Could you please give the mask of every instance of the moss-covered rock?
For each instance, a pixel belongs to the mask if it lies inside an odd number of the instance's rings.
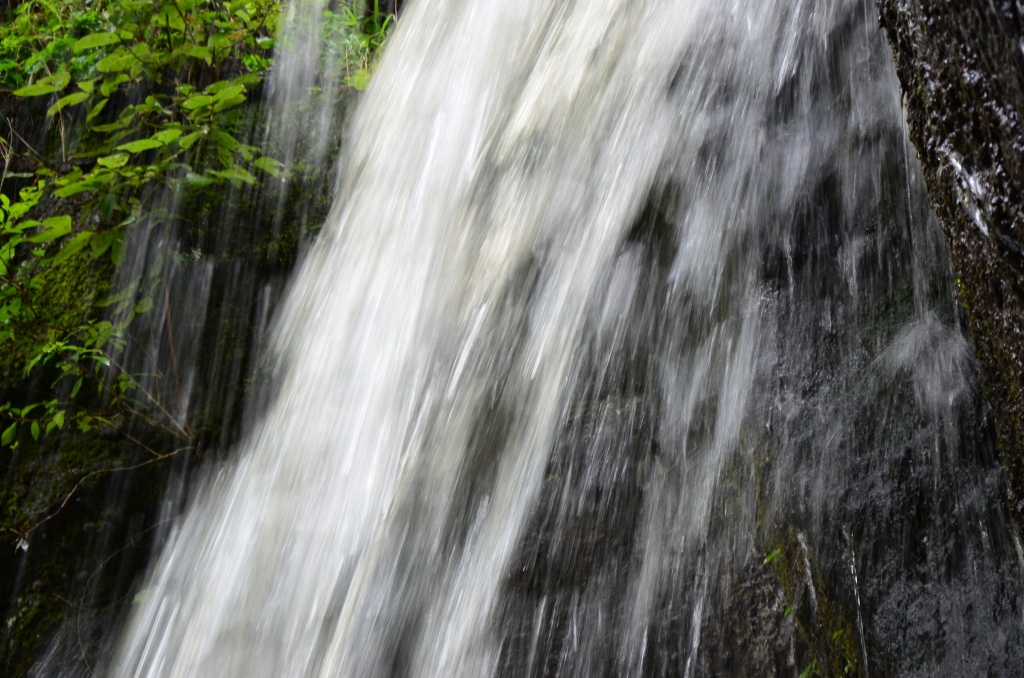
[[[918,150],[931,200],[946,230],[982,376],[982,389],[993,410],[1001,455],[1010,480],[1012,508],[1019,523],[1024,525],[1024,199],[1024,51],[1024,24],[1019,3],[957,0],[878,0],[881,21],[895,56],[911,138]]]
[[[35,298],[37,315],[40,319],[39,327],[31,328],[31,336],[17,336],[0,355],[0,388],[11,387],[21,381],[26,366],[36,352],[37,343],[64,339],[64,328],[73,328],[83,323],[94,314],[93,304],[105,295],[110,287],[112,268],[109,259],[96,260],[91,257],[88,250],[81,250],[62,264],[45,269],[37,281],[39,292]]]

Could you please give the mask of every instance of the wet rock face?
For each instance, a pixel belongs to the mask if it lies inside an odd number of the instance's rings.
[[[1012,508],[1019,524],[1024,524],[1024,277],[1024,17],[1024,4],[1017,0],[878,0],[880,19],[894,53],[911,137],[922,163],[931,200],[943,224],[952,253],[982,375],[983,391],[993,410],[1001,454],[1010,479]]]

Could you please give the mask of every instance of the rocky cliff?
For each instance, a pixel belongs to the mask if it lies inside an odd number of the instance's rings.
[[[880,19],[894,53],[910,134],[923,166],[930,196],[948,238],[981,372],[984,395],[991,406],[998,446],[1010,480],[1012,509],[1020,525],[1024,522],[1024,275],[1024,23],[1024,4],[1017,0],[878,0]]]

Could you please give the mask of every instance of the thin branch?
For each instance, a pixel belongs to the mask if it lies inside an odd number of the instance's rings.
[[[166,518],[151,525],[144,530],[130,537],[122,546],[111,553],[95,570],[89,577],[86,583],[84,591],[77,605],[76,628],[77,640],[83,663],[91,675],[96,676],[86,658],[86,652],[81,636],[81,622],[84,609],[84,604],[92,589],[92,583],[95,578],[106,566],[112,560],[124,551],[129,545],[137,548],[136,539],[140,538],[159,527],[174,520],[174,518]],[[125,598],[121,598],[113,604],[115,605]],[[69,600],[64,602],[74,606]],[[106,608],[101,607],[97,609],[101,611]]]
[[[4,119],[8,124],[11,131],[25,146],[33,155],[35,155],[40,166],[46,167],[46,159],[27,142],[14,128],[10,120],[4,115]]]
[[[10,164],[11,157],[14,152],[10,144],[7,140],[0,137],[0,154],[2,154],[5,162],[3,172],[0,176],[0,191],[2,191],[3,185],[7,175]]]
[[[188,22],[182,10],[178,4],[177,0],[171,0],[174,7],[183,21],[184,30],[189,40],[195,42],[195,39],[189,27]]]
[[[163,406],[160,401],[139,384],[135,387],[144,394],[169,420],[173,422],[185,439],[189,439],[190,435],[188,430],[182,427],[177,421]],[[127,370],[114,359],[104,352],[103,355],[119,370],[125,374],[130,374]]]
[[[23,532],[21,536],[26,538],[41,526],[58,515],[66,506],[70,500],[81,487],[84,482],[91,478],[99,475],[136,470],[177,455],[184,451],[192,450],[193,446],[188,446],[179,448],[163,455],[159,455],[155,458],[131,466],[96,470],[83,476],[65,497],[56,510]],[[132,438],[125,434],[128,439],[137,442]],[[155,454],[149,447],[145,448]]]

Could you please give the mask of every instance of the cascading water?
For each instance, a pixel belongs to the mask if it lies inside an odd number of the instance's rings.
[[[121,643],[113,676],[765,675],[810,669],[871,675],[1010,675],[1021,656],[1020,545],[1002,510],[1005,493],[958,313],[950,267],[902,123],[895,78],[871,3],[860,0],[569,0],[421,0],[409,7],[357,116],[332,217],[295,281],[277,324],[275,396],[233,463],[209,476],[159,562]]]

